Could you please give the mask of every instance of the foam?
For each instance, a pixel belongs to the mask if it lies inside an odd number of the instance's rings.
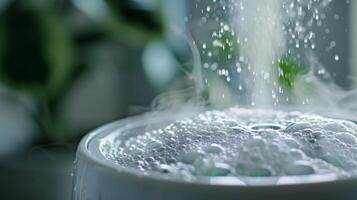
[[[157,172],[175,177],[181,177],[194,180],[198,177],[271,177],[334,174],[338,177],[349,177],[357,174],[357,126],[352,122],[323,117],[319,115],[296,112],[289,112],[266,110],[254,110],[234,108],[230,109],[209,111],[181,119],[152,130],[148,128],[134,131],[133,135],[124,139],[119,136],[114,139],[102,139],[99,149],[105,158],[121,167],[138,169],[145,173]]]

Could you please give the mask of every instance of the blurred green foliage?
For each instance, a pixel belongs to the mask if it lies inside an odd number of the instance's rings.
[[[137,3],[137,1],[129,0],[105,0],[109,8],[107,12],[108,17],[104,20],[102,19],[98,21],[107,31],[113,38],[117,38],[122,41],[130,44],[131,45],[140,45],[154,38],[162,37],[163,25],[161,13],[161,1],[154,1],[158,3],[153,4],[148,8]]]
[[[143,33],[150,34],[157,34],[162,30],[162,26],[160,12],[155,12],[155,13],[134,1],[122,0],[105,0],[110,5],[110,9],[117,15],[115,19],[120,20],[128,26],[136,28]],[[155,9],[158,10],[158,8]],[[158,7],[160,6],[155,6]]]
[[[215,48],[214,51],[218,51],[219,52],[215,52],[223,58],[226,59],[230,57],[232,57],[232,58],[237,56],[240,54],[240,50],[238,42],[237,42],[239,38],[235,35],[230,32],[224,32],[221,37],[215,39],[217,40],[213,42],[220,44],[220,48]]]
[[[45,9],[40,9],[30,3],[30,1],[15,1],[1,14],[0,23],[0,28],[2,40],[1,46],[0,73],[1,78],[9,86],[32,94],[41,98],[55,98],[70,74],[72,66],[72,60],[73,52],[70,41],[70,38],[66,29],[58,14],[49,8]]]
[[[36,101],[36,110],[31,109],[31,114],[41,130],[42,136],[40,143],[66,142],[68,138],[64,132],[65,128],[58,111],[60,103],[71,88],[72,84],[89,68],[90,62],[83,51],[102,41],[109,41],[113,40],[128,47],[133,46],[142,48],[146,42],[155,37],[161,37],[162,29],[162,23],[160,11],[160,4],[152,4],[156,6],[150,9],[143,7],[131,0],[97,0],[105,4],[105,12],[104,18],[98,19],[91,18],[91,13],[86,13],[74,4],[76,0],[9,0],[0,10],[0,82],[8,88],[27,95]],[[85,6],[95,1],[81,1]],[[82,16],[79,22],[78,16]]]

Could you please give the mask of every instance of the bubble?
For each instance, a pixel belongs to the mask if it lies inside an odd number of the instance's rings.
[[[208,146],[205,148],[205,151],[206,153],[217,154],[221,153],[223,151],[223,147],[217,144],[212,144]]]
[[[331,164],[332,165],[336,166],[337,167],[343,167],[341,163],[338,158],[335,157],[331,155],[325,155],[321,157],[323,158],[322,159]]]
[[[291,165],[288,165],[286,168],[286,173],[289,175],[307,175],[314,174],[314,170],[312,166],[308,165],[310,164],[306,162],[297,162]]]
[[[163,164],[161,165],[160,166],[160,172],[163,173],[168,173],[172,172],[173,169],[171,169],[173,168],[168,165]]]
[[[293,149],[290,151],[290,155],[295,159],[302,159],[306,156],[305,155],[301,150],[297,149]]]
[[[180,161],[187,164],[192,164],[198,159],[202,156],[202,153],[196,152],[188,152],[181,156]]]
[[[355,144],[356,142],[356,137],[349,133],[345,132],[341,133],[338,133],[336,136],[336,138],[340,140],[342,142],[349,144]]]
[[[307,129],[308,127],[309,129],[311,125],[309,124],[311,123],[305,122],[301,122],[299,123],[293,123],[289,124],[287,128],[286,127],[286,131],[291,133],[296,132]]]
[[[222,163],[216,163],[215,166],[209,167],[204,171],[204,176],[217,177],[222,176],[226,176],[231,172],[230,167],[229,165]]]
[[[347,131],[347,128],[341,123],[336,122],[332,121],[332,122],[325,123],[323,124],[323,128],[336,133],[338,132],[342,132]]]
[[[271,171],[265,168],[261,167],[257,168],[255,168],[251,169],[250,174],[249,172],[249,176],[254,177],[268,177],[272,175]]]
[[[265,140],[261,138],[254,138],[252,139],[251,139],[247,141],[247,145],[251,146],[249,147],[260,146],[264,146],[265,144]]]
[[[296,140],[289,138],[285,139],[284,141],[289,147],[294,148],[298,148],[299,146],[298,142]]]
[[[276,124],[254,124],[256,125],[252,125],[251,128],[251,129],[256,130],[279,130],[283,128],[283,126]]]

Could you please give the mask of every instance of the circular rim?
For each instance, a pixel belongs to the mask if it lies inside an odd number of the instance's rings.
[[[156,123],[163,122],[176,119],[180,116],[187,116],[187,114],[179,115],[173,115],[169,113],[161,113],[159,118],[156,113],[154,114],[147,114],[123,119],[103,126],[93,131],[84,137],[80,143],[77,153],[84,157],[88,162],[92,162],[92,164],[100,166],[118,175],[118,176],[133,179],[140,179],[141,182],[146,182],[152,185],[154,184],[172,186],[176,187],[179,186],[195,187],[234,188],[268,188],[272,189],[277,188],[281,189],[282,188],[311,187],[325,185],[346,184],[357,183],[357,177],[353,177],[344,179],[339,179],[335,176],[331,176],[331,174],[321,175],[290,176],[276,177],[213,177],[195,180],[196,181],[186,181],[182,179],[172,178],[168,178],[159,173],[155,173],[145,174],[137,169],[129,168],[125,168],[107,160],[103,157],[95,156],[91,150],[90,146],[92,141],[97,138],[101,138],[112,133],[114,131],[120,131],[120,129],[128,129],[140,126],[149,123],[147,122]],[[284,182],[281,184],[271,184],[275,181],[284,178]],[[239,180],[243,180],[253,184],[246,184]],[[101,155],[98,147],[96,154]],[[343,115],[335,115],[339,117]],[[317,181],[316,178],[320,178]]]

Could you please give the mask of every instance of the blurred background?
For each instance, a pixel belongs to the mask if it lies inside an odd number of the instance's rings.
[[[73,167],[76,147],[83,135],[101,125],[130,116],[150,111],[158,95],[171,90],[178,90],[192,86],[194,81],[190,77],[194,62],[188,40],[191,36],[196,40],[203,40],[211,26],[202,23],[201,5],[206,1],[176,0],[0,0],[0,193],[1,199],[37,199],[66,200],[71,198]],[[329,37],[333,37],[337,45],[335,51],[339,53],[339,62],[337,66],[331,57],[320,57],[321,61],[334,76],[336,82],[342,87],[351,88],[349,77],[357,72],[351,63],[357,63],[357,42],[356,38],[357,30],[357,2],[334,1],[330,9],[334,14],[330,20],[330,30]],[[332,39],[320,38],[322,43]]]

